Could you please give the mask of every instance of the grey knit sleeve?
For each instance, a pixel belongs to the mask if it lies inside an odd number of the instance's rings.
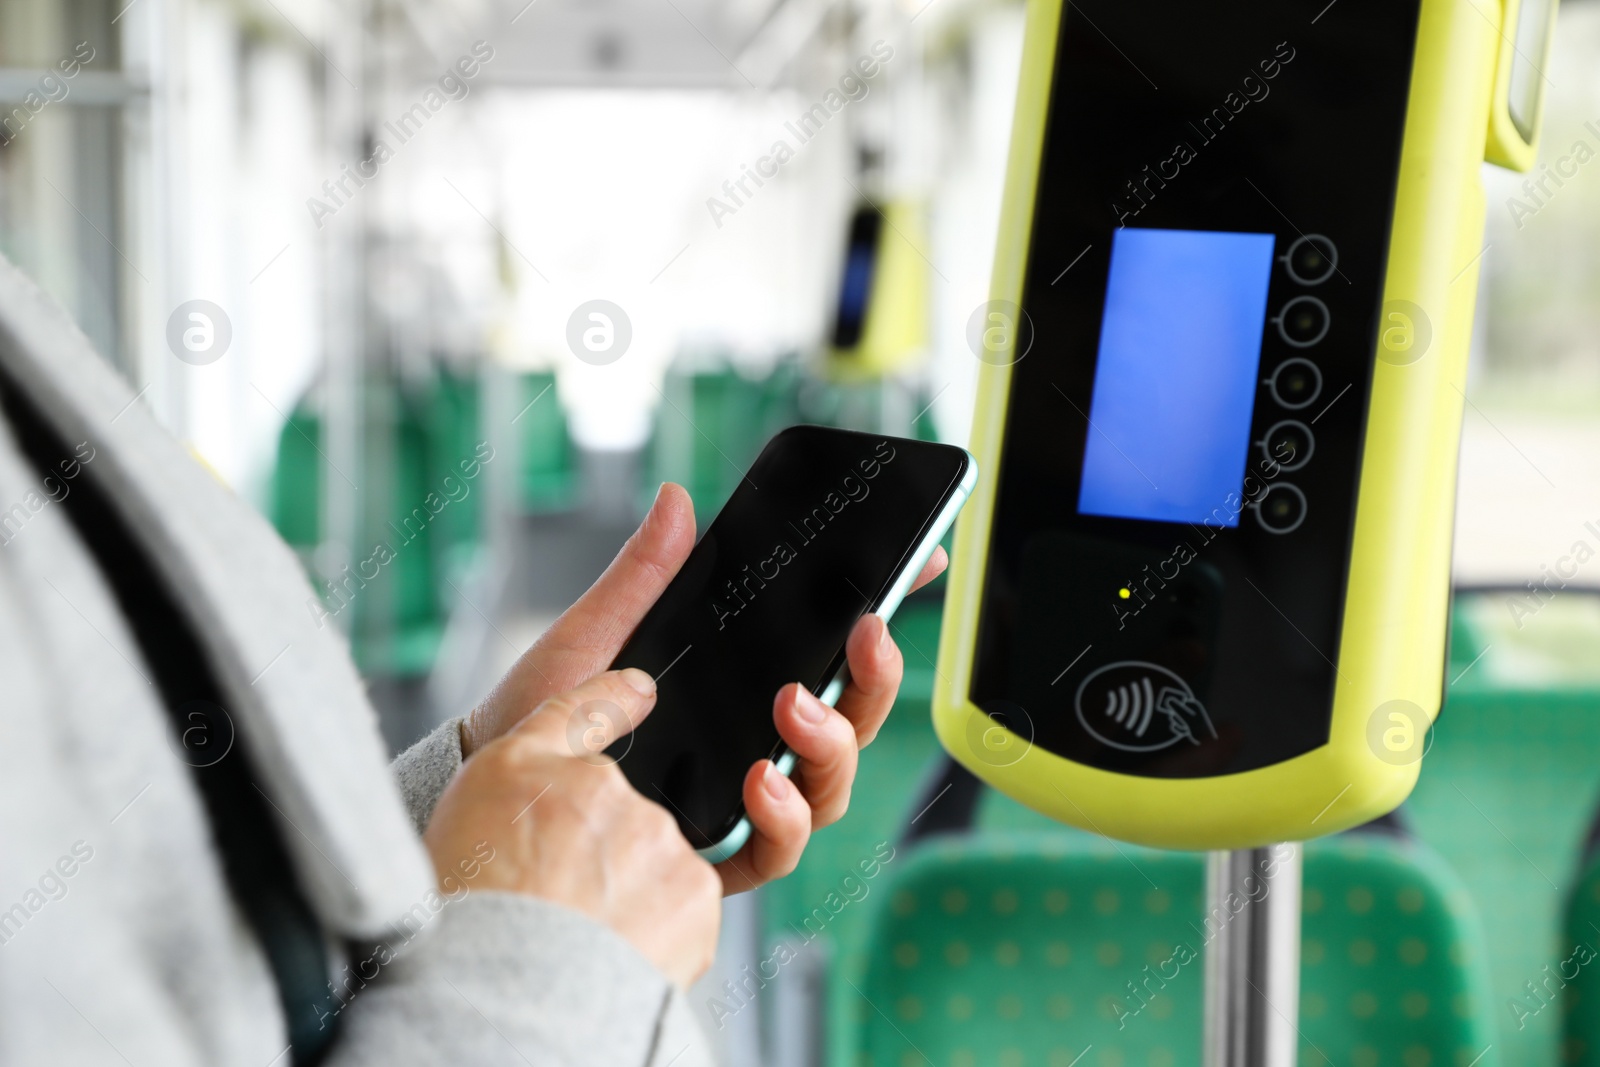
[[[437,801],[463,762],[460,733],[462,720],[458,718],[446,722],[394,759],[391,766],[413,825],[419,835],[425,830]]]
[[[573,910],[538,899],[484,890],[445,907],[430,935],[389,965],[370,967],[376,976],[353,991],[341,1014],[342,1033],[328,1067],[408,1067],[413,1064],[468,1063],[480,1067],[712,1067],[706,1040],[687,1011],[685,998],[655,967],[614,931]]]

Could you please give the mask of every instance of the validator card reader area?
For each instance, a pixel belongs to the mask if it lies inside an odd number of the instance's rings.
[[[1031,0],[991,300],[975,312],[967,336],[983,363],[971,448],[985,474],[958,525],[933,704],[935,728],[951,755],[993,786],[1051,817],[1115,838],[1169,848],[1238,849],[1332,833],[1392,810],[1411,792],[1443,689],[1458,446],[1485,206],[1479,171],[1484,160],[1526,170],[1533,162],[1552,0],[1233,0]]]

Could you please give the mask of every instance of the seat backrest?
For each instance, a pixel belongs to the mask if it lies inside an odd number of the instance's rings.
[[[1515,991],[1512,1010],[1524,1027],[1532,1024],[1540,1017],[1560,1010],[1562,1027],[1562,1063],[1590,1067],[1600,1067],[1600,856],[1591,855],[1590,862],[1582,871],[1568,900],[1565,917],[1565,937],[1540,972],[1529,975],[1524,987]]]
[[[1199,854],[1165,853],[1046,833],[955,837],[931,842],[901,863],[873,918],[864,973],[854,978],[857,1063],[883,1067],[911,1064],[1069,1067],[1087,1049],[1084,1067],[1170,1067],[1200,1060],[1204,955],[1208,932],[1203,899],[1204,859]],[[1468,899],[1445,865],[1426,849],[1382,834],[1345,835],[1310,845],[1306,856],[1300,1060],[1307,1067],[1336,1062],[1341,1067],[1489,1067],[1495,1062],[1480,930]]]

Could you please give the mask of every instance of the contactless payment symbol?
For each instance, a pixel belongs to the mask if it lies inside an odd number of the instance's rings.
[[[1129,752],[1155,752],[1182,742],[1198,745],[1217,736],[1206,709],[1183,679],[1164,667],[1144,661],[1120,661],[1097,668],[1079,685],[1075,699],[1077,717],[1089,734],[1106,746]]]

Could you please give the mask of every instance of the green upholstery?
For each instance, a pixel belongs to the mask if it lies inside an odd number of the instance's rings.
[[[649,499],[661,481],[675,481],[688,489],[695,504],[697,521],[702,530],[717,514],[769,438],[783,428],[800,421],[797,404],[800,376],[793,364],[781,363],[770,375],[759,379],[747,378],[731,369],[702,372],[670,371],[665,379],[646,462],[650,473],[643,490]]]
[[[1513,1000],[1529,1001],[1526,984],[1569,957],[1575,945],[1563,912],[1578,880],[1578,864],[1589,823],[1600,799],[1600,695],[1595,648],[1600,639],[1600,598],[1569,589],[1529,618],[1515,619],[1502,592],[1458,596],[1446,704],[1414,794],[1404,807],[1417,835],[1439,853],[1459,875],[1484,917],[1491,977],[1491,1014],[1501,1036],[1496,1046],[1508,1067],[1549,1067],[1562,1061],[1562,1022],[1555,1007],[1525,1018],[1511,1009]],[[1600,1065],[1600,1052],[1591,1045],[1586,1059],[1569,1061]],[[1600,949],[1600,935],[1590,930],[1589,943]]]
[[[378,543],[391,546],[395,557],[353,601],[352,646],[358,666],[365,672],[393,676],[423,674],[429,669],[443,632],[443,603],[435,570],[438,555],[443,551],[456,505],[452,503],[433,517],[427,505],[428,494],[443,495],[441,471],[435,456],[444,449],[436,445],[430,424],[432,395],[414,396],[386,381],[371,382],[366,397],[368,456],[363,479],[374,485],[364,496],[360,519],[362,535],[356,557],[363,560]],[[373,499],[379,469],[388,471],[389,490]],[[382,455],[388,463],[375,462]]]
[[[1125,984],[1142,980],[1144,967],[1171,959],[1177,943],[1196,939],[1188,924],[1202,916],[1203,864],[1197,855],[1140,853],[1131,863],[1109,842],[1087,842],[1048,832],[936,840],[892,865],[894,881],[880,900],[864,975],[852,976],[860,1064],[883,1067],[928,1063],[941,1067],[977,1067],[983,1065],[1067,1067],[1092,1043],[1089,1065],[1173,1067],[1198,1060],[1202,961],[1179,968],[1167,988],[1119,1030],[1117,1005],[1132,1006]]]
[[[940,437],[933,412],[934,402],[938,399],[939,393],[929,395],[925,392],[918,395],[917,399],[918,411],[914,416],[910,436],[918,440],[931,441],[939,441]]]
[[[419,417],[426,437],[428,471],[440,482],[448,474],[462,479],[461,461],[475,459],[479,443],[485,443],[480,406],[480,386],[476,377],[460,377],[442,372],[418,399]],[[451,547],[481,542],[483,535],[483,514],[481,495],[486,489],[480,476],[469,487],[468,497],[479,497],[467,506],[457,507],[453,504],[438,516],[434,524],[448,552]]]
[[[1525,986],[1516,1000],[1523,1006],[1517,1017],[1526,1028],[1560,1012],[1563,1032],[1561,1063],[1600,1066],[1600,857],[1593,857],[1579,878],[1566,908],[1565,935],[1558,950],[1545,962],[1549,970],[1527,975],[1532,991]]]
[[[514,414],[517,448],[517,483],[520,508],[527,513],[547,513],[570,509],[578,501],[579,485],[574,451],[564,410],[559,402],[554,375],[551,371],[520,374],[515,380]]]
[[[1309,1067],[1328,1062],[1356,1067],[1396,1064],[1406,1067],[1492,1067],[1500,1062],[1498,1035],[1504,1029],[1493,1014],[1482,921],[1460,878],[1430,847],[1375,833],[1350,833],[1310,843],[1307,848],[1303,910],[1301,1031],[1300,1062]]]
[[[882,380],[834,381],[817,379],[808,382],[805,393],[805,421],[816,424],[867,431],[884,426],[885,404],[890,402],[894,387]],[[908,416],[916,409],[905,411]]]
[[[338,489],[358,496],[357,541],[350,549],[350,574],[322,576],[344,587],[338,595],[323,584],[324,599],[339,624],[348,626],[354,658],[365,672],[381,675],[417,675],[430,669],[442,635],[445,583],[478,548],[483,534],[484,479],[464,480],[459,462],[474,459],[482,437],[477,381],[442,372],[419,384],[376,375],[368,379],[362,395],[364,421],[361,462],[356,469],[333,475]],[[303,399],[279,435],[277,462],[270,483],[270,515],[279,532],[298,550],[309,571],[313,569],[312,553],[324,537],[321,494],[326,462],[321,419]],[[377,548],[387,548],[387,562]]]
[[[1203,856],[1163,853],[1048,831],[940,839],[891,864],[893,883],[879,895],[864,973],[851,977],[858,1063],[878,1067],[931,1063],[940,1067],[1067,1067],[1089,1047],[1088,1067],[1172,1067],[1199,1062],[1203,987]],[[1373,834],[1339,836],[1310,846],[1306,859],[1300,1062],[1308,1067],[1329,1063],[1345,1067],[1493,1067],[1495,1035],[1485,1010],[1487,981],[1477,920],[1459,882],[1428,849]]]
[[[647,454],[642,506],[648,503],[660,481],[675,481],[689,489],[702,527],[716,515],[768,439],[787,426],[805,423],[871,431],[885,427],[924,440],[937,440],[931,409],[932,395],[880,380],[849,382],[828,381],[807,375],[798,359],[781,359],[765,377],[750,378],[730,368],[695,371],[675,369],[667,373]]]
[[[321,418],[303,404],[291,414],[279,433],[276,461],[270,481],[268,515],[281,536],[306,559],[321,539],[322,507],[321,492],[322,461],[320,456]]]

